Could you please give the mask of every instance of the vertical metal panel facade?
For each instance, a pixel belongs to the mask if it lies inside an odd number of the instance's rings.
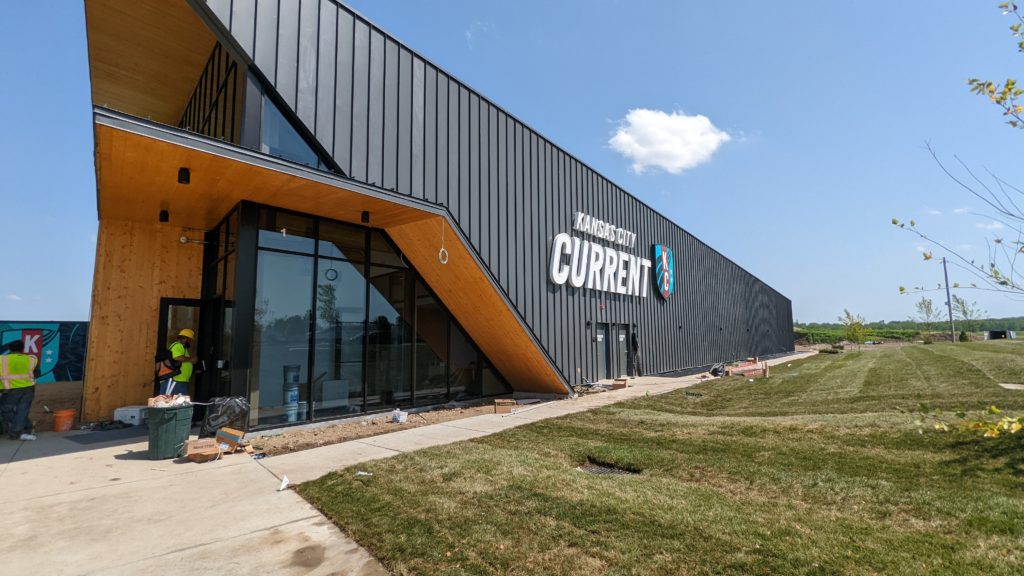
[[[330,0],[208,0],[204,9],[209,20],[222,28],[217,32],[242,52],[349,178],[445,207],[518,314],[568,383],[597,377],[595,332],[599,323],[637,325],[645,373],[669,372],[750,356],[792,351],[792,306],[788,299],[594,171],[351,10]],[[579,211],[638,234],[632,254],[653,260],[652,245],[664,244],[675,252],[676,289],[671,298],[663,301],[648,278],[648,297],[642,298],[554,285],[547,278],[548,260],[554,235],[571,231],[573,213]]]

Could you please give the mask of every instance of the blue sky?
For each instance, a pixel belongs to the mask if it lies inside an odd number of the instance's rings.
[[[870,320],[904,319],[913,312],[913,298],[899,295],[896,288],[941,283],[941,267],[921,260],[921,241],[890,226],[890,218],[917,219],[918,225],[973,258],[985,259],[986,240],[1007,231],[991,230],[992,218],[974,215],[984,208],[943,175],[924,147],[928,142],[950,163],[957,154],[976,171],[991,170],[1009,182],[1024,186],[1023,131],[1007,127],[996,108],[966,90],[968,76],[1000,80],[1024,70],[1007,28],[1012,22],[990,2],[779,2],[469,1],[353,1],[349,5],[792,299],[798,321],[832,321],[846,307]],[[78,1],[41,1],[0,5],[0,108],[6,111],[0,142],[0,175],[7,262],[0,286],[0,319],[88,319],[96,224],[89,89],[83,11]],[[701,136],[693,143],[669,142],[668,160],[644,147],[628,158],[611,143],[622,128],[640,140],[658,130]],[[965,291],[960,294],[998,316],[1024,314],[1022,303],[989,293]],[[639,160],[655,163],[638,172],[632,167]],[[969,282],[965,274],[953,272],[951,281]],[[628,114],[637,109],[653,111],[645,117]]]

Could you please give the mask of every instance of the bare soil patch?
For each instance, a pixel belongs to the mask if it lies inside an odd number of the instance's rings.
[[[49,431],[53,429],[53,416],[44,409],[48,407],[52,411],[66,409],[75,409],[77,412],[75,421],[76,426],[81,417],[81,411],[83,384],[80,380],[70,382],[59,382],[45,383],[36,385],[35,397],[29,411],[29,420],[34,423],[34,429],[38,431]]]
[[[391,414],[387,413],[374,418],[351,422],[347,422],[315,428],[291,429],[275,435],[253,438],[252,443],[256,449],[265,451],[268,456],[280,455],[307,449],[414,428],[486,414],[494,414],[494,405],[487,404],[478,406],[453,408],[443,408],[426,412],[410,413],[406,422],[401,424],[391,422]]]

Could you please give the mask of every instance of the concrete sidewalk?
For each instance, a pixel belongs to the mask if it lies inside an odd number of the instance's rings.
[[[86,445],[75,442],[69,434],[41,433],[38,442],[0,441],[0,497],[7,534],[0,541],[4,574],[111,575],[148,573],[240,575],[253,573],[371,575],[388,574],[377,561],[291,490],[277,492],[283,474],[294,483],[310,480],[336,469],[405,452],[479,437],[544,419],[585,411],[639,396],[660,394],[699,383],[697,376],[678,378],[639,378],[631,381],[631,388],[547,403],[513,415],[489,414],[258,460],[239,453],[215,462],[196,464],[181,460],[150,461],[146,458],[147,440],[139,437]],[[801,354],[775,360],[769,364],[794,361],[810,354]]]
[[[83,446],[62,435],[43,432],[35,443],[0,440],[0,502],[6,533],[0,541],[1,574],[96,575],[174,574],[191,575],[281,574],[382,575],[388,573],[378,562],[290,489],[278,493],[279,480],[247,455],[235,454],[205,465],[173,460],[148,461],[146,439]]]

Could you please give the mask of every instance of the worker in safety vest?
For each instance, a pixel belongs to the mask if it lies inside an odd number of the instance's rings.
[[[192,376],[195,357],[189,354],[189,350],[195,337],[194,331],[190,329],[182,329],[175,341],[168,347],[169,355],[175,362],[180,363],[179,374],[166,379],[160,383],[160,394],[173,395],[187,395],[189,382]]]
[[[24,341],[18,340],[8,344],[8,353],[0,357],[0,378],[3,388],[3,395],[0,399],[0,411],[10,439],[29,441],[36,440],[36,436],[32,433],[31,424],[28,418],[29,410],[35,394],[35,375],[39,360],[35,356],[24,354]]]

